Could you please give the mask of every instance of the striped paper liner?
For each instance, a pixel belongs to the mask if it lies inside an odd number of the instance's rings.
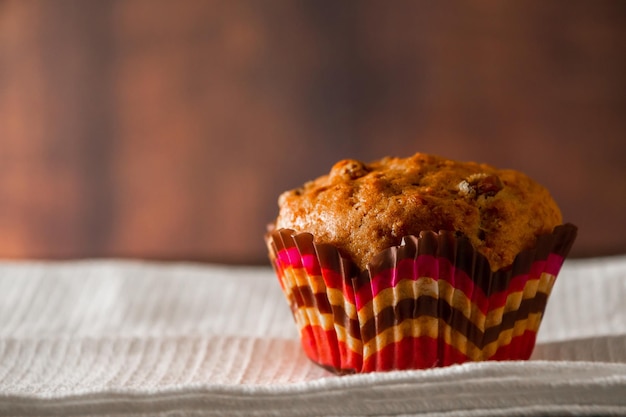
[[[365,271],[361,271],[332,245],[315,243],[313,235],[288,229],[272,230],[266,236],[270,257],[300,332],[302,346],[308,357],[318,364],[341,374],[404,369],[419,369],[443,366],[470,361],[528,359],[532,352],[543,313],[556,277],[576,237],[577,229],[572,223],[555,227],[553,233],[539,237],[534,248],[520,253],[510,267],[493,272],[486,258],[473,248],[468,239],[453,232],[423,232],[418,236],[405,236],[400,245],[386,249],[373,258]]]

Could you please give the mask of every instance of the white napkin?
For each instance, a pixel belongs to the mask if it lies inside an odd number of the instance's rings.
[[[0,415],[196,416],[203,415],[299,415],[469,415],[626,414],[626,275],[626,256],[586,260],[568,260],[553,290],[532,361],[474,363],[430,370],[380,373],[338,377],[311,363],[302,353],[292,319],[271,268],[119,261],[34,262],[0,262]]]

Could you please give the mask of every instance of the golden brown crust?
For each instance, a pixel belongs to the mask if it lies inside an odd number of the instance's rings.
[[[522,173],[511,170],[500,170],[485,164],[459,162],[420,153],[408,158],[386,158],[367,164],[354,160],[343,160],[336,163],[328,174],[305,184],[300,188],[283,193],[279,199],[279,214],[276,220],[276,228],[291,228],[298,232],[311,232],[317,242],[334,244],[363,270],[374,255],[385,248],[399,244],[404,235],[418,235],[421,230],[446,230],[457,231],[467,236],[478,251],[487,257],[493,270],[510,265],[517,253],[532,246],[539,235],[552,232],[553,228],[562,223],[560,210],[546,189]]]

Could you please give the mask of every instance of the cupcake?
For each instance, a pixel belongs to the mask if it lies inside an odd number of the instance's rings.
[[[266,237],[270,258],[299,330],[303,349],[309,358],[319,365],[341,374],[438,367],[471,361],[528,359],[532,352],[542,316],[557,274],[576,237],[576,226],[563,223],[560,210],[546,189],[522,173],[471,162],[461,162],[419,153],[409,158],[386,158],[370,163],[344,159],[334,165],[329,173],[281,195],[278,200],[279,212]]]

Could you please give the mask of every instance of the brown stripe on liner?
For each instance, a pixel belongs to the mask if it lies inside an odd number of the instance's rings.
[[[379,313],[365,322],[361,328],[362,341],[364,344],[374,338],[379,333],[405,320],[421,317],[421,316],[440,317],[438,312],[440,301],[446,306],[448,313],[452,310],[447,302],[425,295],[416,298],[408,298],[400,300],[394,305],[383,308]]]
[[[331,314],[333,317],[333,322],[343,327],[348,331],[349,335],[356,339],[361,340],[361,336],[360,325],[358,320],[350,318],[342,306],[330,304],[325,293],[319,293],[313,294],[310,288],[305,286],[299,286],[293,291],[290,300],[290,304],[299,307],[311,308],[312,307],[318,310],[320,314]],[[296,312],[292,309],[294,313]]]
[[[342,306],[332,305],[334,323],[335,323],[345,328],[350,336],[358,340],[361,340],[361,333],[360,324],[358,320],[352,319],[346,314]]]
[[[518,309],[503,314],[502,322],[485,330],[483,342],[480,348],[498,339],[500,332],[513,328],[516,322],[527,318],[532,314],[542,312],[544,311],[547,303],[548,295],[539,291],[533,298],[525,299],[522,300]]]
[[[390,306],[383,309],[374,317],[368,320],[361,328],[362,342],[366,343],[385,330],[394,326],[405,320],[428,316],[441,319],[454,330],[462,334],[479,349],[497,340],[501,332],[513,328],[516,321],[525,319],[531,314],[543,311],[547,300],[547,295],[543,293],[538,293],[535,298],[521,300],[519,311],[512,311],[504,314],[502,322],[487,329],[483,332],[459,311],[451,306],[443,299],[436,299],[427,295],[421,296],[416,300],[411,298],[401,300],[394,306]]]
[[[313,307],[317,308],[322,314],[328,314],[332,313],[332,309],[325,293],[313,293],[310,287],[306,286],[293,287],[292,292],[293,301],[297,306]]]

